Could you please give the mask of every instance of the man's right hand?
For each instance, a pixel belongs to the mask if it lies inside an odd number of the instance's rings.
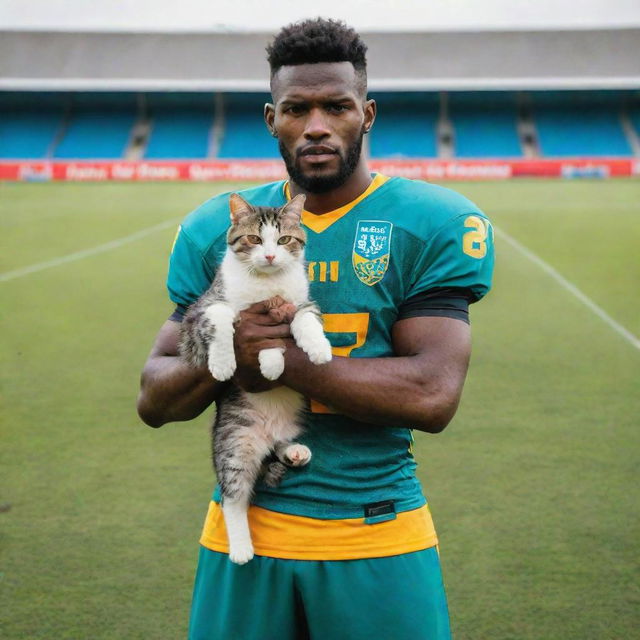
[[[258,358],[259,352],[264,349],[275,348],[286,349],[286,340],[291,338],[290,323],[296,311],[296,306],[277,296],[254,304],[240,313],[235,325],[234,343],[237,367],[233,380],[243,390],[254,393],[268,390],[277,387],[280,383],[266,380],[261,373]]]

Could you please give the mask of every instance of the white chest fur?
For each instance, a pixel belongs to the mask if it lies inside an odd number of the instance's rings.
[[[296,262],[277,272],[270,274],[253,273],[232,255],[226,254],[221,267],[226,300],[236,313],[255,303],[277,295],[298,306],[308,300],[309,288],[305,267],[301,262]]]

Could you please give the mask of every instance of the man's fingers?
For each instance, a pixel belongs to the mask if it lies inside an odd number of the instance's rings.
[[[248,311],[241,311],[236,322],[236,326],[243,324],[252,324],[260,326],[274,326],[283,324],[283,321],[277,317],[272,317],[270,313],[266,314],[252,313]]]
[[[277,322],[268,316],[253,314],[248,314],[244,316],[241,315],[235,326],[236,339],[243,341],[248,340],[252,341],[259,340],[263,338],[289,338],[291,335],[291,328],[287,323]]]
[[[281,296],[274,296],[274,297],[255,303],[248,307],[245,311],[250,313],[257,314],[267,314],[272,309],[278,308],[286,302]]]
[[[285,323],[276,323],[267,317],[261,317],[261,321],[254,321],[254,317],[250,317],[250,321],[241,319],[237,325],[235,333],[238,338],[249,339],[260,339],[265,338],[269,339],[278,338],[286,338],[291,336],[290,325]]]
[[[278,322],[282,322],[289,323],[292,321],[297,309],[295,305],[286,302],[278,307],[274,308],[269,311],[269,316],[273,319]]]

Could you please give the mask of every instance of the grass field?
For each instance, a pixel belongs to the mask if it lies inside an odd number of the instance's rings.
[[[201,201],[229,185],[187,184],[0,184],[0,219],[4,244],[2,259],[2,430],[0,503],[1,557],[0,636],[9,639],[174,640],[185,637],[198,537],[212,487],[206,418],[153,430],[141,424],[134,411],[139,372],[157,329],[172,310],[163,287],[168,253],[178,218]],[[638,470],[640,422],[640,351],[505,237],[505,233],[541,258],[631,333],[640,336],[640,181],[521,181],[452,184],[482,207],[496,224],[498,259],[494,291],[472,311],[474,354],[462,406],[450,427],[441,436],[416,435],[419,467],[438,529],[456,639],[631,639],[640,629]],[[120,239],[164,222],[171,224],[102,251],[30,272],[21,269]]]

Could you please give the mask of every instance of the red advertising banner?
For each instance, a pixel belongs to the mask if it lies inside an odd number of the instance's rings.
[[[283,163],[277,160],[248,161],[141,161],[137,162],[115,161],[39,161],[17,160],[13,161],[0,161],[0,180],[19,181],[261,181],[272,181],[284,178],[286,174]],[[473,160],[369,160],[371,170],[391,176],[399,176],[430,181],[453,180],[501,180],[517,177],[600,178],[640,175],[640,159],[624,158],[569,158],[565,159]]]

